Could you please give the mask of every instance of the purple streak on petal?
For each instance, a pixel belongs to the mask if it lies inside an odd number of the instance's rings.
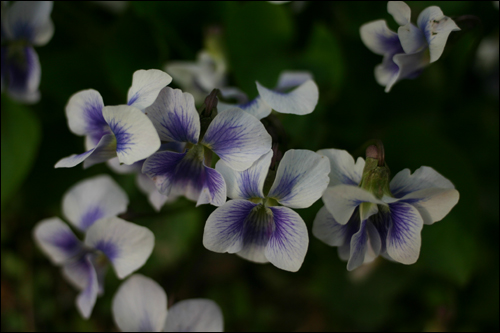
[[[252,245],[263,246],[267,245],[275,229],[275,224],[274,226],[272,215],[268,214],[265,207],[262,205],[257,205],[247,216],[247,218],[244,223],[242,236],[243,238],[243,249],[248,246]]]
[[[386,253],[386,244],[387,236],[389,228],[392,224],[392,220],[390,212],[379,208],[379,212],[373,215],[369,218],[369,222],[371,222],[378,232],[380,236],[381,246],[380,253]]]
[[[19,20],[15,22],[11,28],[12,39],[15,40],[19,40],[23,39],[30,42],[34,39],[35,33],[33,25],[32,27],[32,22],[21,20]]]
[[[398,245],[405,244],[407,240],[414,237],[414,231],[412,230],[412,226],[407,222],[411,222],[414,218],[414,213],[411,209],[411,206],[404,203],[396,202],[389,205],[391,212],[390,211],[391,222],[390,227],[391,239],[391,243],[395,243]]]
[[[303,172],[298,174],[292,169],[291,173],[289,169],[288,165],[284,170],[282,177],[280,178],[280,182],[276,188],[272,191],[273,196],[279,198],[285,198],[289,200],[293,197],[288,197],[297,182],[302,176],[306,172]]]
[[[111,262],[112,261],[120,255],[118,246],[115,244],[109,241],[104,240],[100,240],[94,245],[95,249],[102,251],[108,258]]]
[[[85,230],[91,226],[94,222],[104,216],[104,212],[102,211],[101,207],[97,206],[93,207],[90,207],[87,211],[87,212],[82,215],[81,220],[79,224],[82,228],[84,230]]]
[[[136,92],[130,99],[127,104],[128,105],[130,106],[131,105],[137,100],[139,96],[138,92]]]
[[[138,331],[141,332],[154,332],[156,331],[155,328],[152,323],[148,313],[147,311],[143,311],[143,315],[141,317],[141,321],[139,324]]]
[[[252,232],[245,232],[244,229],[245,224],[252,211],[257,205],[248,201],[244,200],[234,200],[230,201],[233,205],[232,207],[233,209],[223,216],[224,220],[230,223],[218,223],[214,224],[217,234],[217,239],[222,243],[227,243],[229,239],[237,238],[239,239],[245,237],[245,233],[248,234],[246,235],[247,241]],[[226,252],[227,248],[223,250]]]
[[[332,223],[332,228],[336,228],[337,230],[343,234],[344,241],[342,245],[346,245],[350,244],[352,238],[355,233],[359,230],[360,226],[360,222],[359,207],[357,207],[353,213],[353,214],[349,220],[345,225],[339,225],[341,224],[333,225]]]
[[[387,53],[395,54],[400,53],[404,53],[403,49],[400,42],[398,35],[394,35],[388,38],[386,36],[382,35],[378,35],[379,38],[382,42],[383,47],[387,50]]]
[[[68,230],[68,232],[61,230],[52,236],[48,241],[59,248],[66,253],[67,257],[72,257],[78,255],[82,249],[81,242],[77,239],[73,233]]]
[[[131,149],[131,146],[135,144],[132,141],[132,136],[129,131],[131,125],[127,126],[122,124],[121,120],[116,121],[114,117],[109,124],[111,130],[116,138],[116,152],[125,152]]]
[[[203,165],[203,169],[202,174],[204,174],[203,187],[204,191],[208,190],[208,197],[205,197],[203,193],[200,199],[202,200],[198,200],[197,205],[208,203],[210,203],[216,206],[220,206],[225,203],[226,199],[226,184],[222,175],[218,171],[207,166]]]
[[[6,65],[8,69],[7,73],[8,77],[8,89],[19,94],[29,93],[32,88],[28,86],[32,74],[38,70],[40,65],[37,60],[37,55],[35,50],[32,47],[28,46],[21,49],[16,49],[10,57],[7,50]]]
[[[363,264],[367,248],[368,235],[365,228],[366,220],[361,222],[359,229],[356,233],[352,236],[350,244],[350,257],[348,262],[347,269],[350,271],[362,265]]]
[[[185,143],[177,142],[169,142],[161,144],[159,151],[171,151],[175,152],[180,153],[184,150],[185,146]]]

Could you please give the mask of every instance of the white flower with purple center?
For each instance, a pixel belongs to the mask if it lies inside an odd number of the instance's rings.
[[[418,259],[421,245],[421,231],[424,224],[431,224],[444,218],[459,200],[459,193],[450,181],[430,167],[421,167],[412,174],[409,169],[401,170],[389,183],[389,171],[385,165],[379,165],[379,160],[368,155],[366,163],[360,156],[355,164],[352,155],[343,150],[325,149],[317,152],[331,159],[330,183],[323,195],[324,205],[316,216],[313,227],[313,235],[329,245],[338,247],[339,257],[343,260],[348,260],[347,269],[352,270],[380,255],[404,264],[413,264]]]
[[[122,284],[113,298],[112,310],[115,323],[123,332],[223,332],[223,317],[219,306],[214,302],[207,299],[191,299],[182,301],[175,304],[167,311],[167,296],[163,288],[153,280],[140,274],[135,274]]]
[[[21,102],[30,103],[36,103],[40,98],[40,93],[38,89],[41,77],[41,68],[38,56],[33,46],[42,46],[49,42],[54,32],[54,27],[50,17],[53,5],[53,1],[17,1],[11,4],[6,1],[2,1],[1,26],[1,88],[3,92],[5,86],[8,93],[11,97]]]
[[[120,219],[116,215],[125,212],[128,204],[127,194],[107,175],[102,175],[85,180],[72,187],[63,197],[63,212],[68,221],[80,231],[85,232],[85,239],[82,243],[61,219],[54,217],[42,220],[36,225],[33,235],[36,242],[54,264],[62,267],[63,276],[80,291],[76,301],[77,308],[84,318],[89,318],[96,301],[97,296],[103,293],[104,279],[107,268],[107,260],[111,263],[118,277],[122,279],[141,267],[146,261],[152,251],[154,244],[154,234],[146,228]]]
[[[180,153],[168,151],[161,151],[154,154],[145,161],[142,172],[150,177],[154,181],[159,192],[167,196],[185,195],[189,199],[197,202],[197,205],[208,203],[218,206],[222,205],[226,200],[226,184],[221,174],[210,166],[210,158],[204,158],[213,152],[233,169],[241,171],[247,169],[260,157],[271,149],[271,138],[260,121],[236,107],[219,113],[213,118],[203,134],[199,115],[195,108],[193,95],[166,86],[161,92],[154,104],[145,111],[151,120],[159,134],[162,141],[186,143],[187,151]]]
[[[461,30],[452,19],[444,15],[440,8],[436,6],[429,7],[420,13],[416,26],[410,22],[411,14],[411,8],[403,1],[388,1],[388,11],[400,26],[397,33],[389,29],[385,20],[378,20],[364,24],[360,29],[361,38],[363,42],[372,52],[384,56],[383,62],[375,68],[375,78],[380,85],[385,86],[385,91],[389,92],[394,84],[403,79],[417,77],[426,66],[438,60],[442,56],[449,34],[453,31]]]
[[[151,105],[156,99],[161,89],[171,82],[171,78],[168,74],[161,71],[152,69],[153,70],[139,70],[134,73],[132,84],[128,92],[127,105],[111,106],[105,106],[101,95],[95,90],[91,89],[78,92],[71,97],[66,107],[66,114],[70,130],[77,135],[86,136],[85,143],[87,152],[77,155],[72,155],[58,161],[55,167],[72,167],[82,162],[86,168],[98,163],[104,162],[116,156],[120,162],[129,165],[146,158],[159,149],[160,141],[149,118],[143,113],[145,108]]]
[[[247,96],[238,89],[234,88],[225,88],[221,89],[222,96],[226,98],[236,98],[241,101],[237,104],[219,103],[219,110],[223,111],[229,108],[237,107],[251,114],[259,119],[265,118],[274,110],[280,113],[303,115],[311,113],[315,108],[317,104],[319,96],[318,88],[310,73],[304,72],[285,71],[280,74],[277,86],[273,89],[269,89],[256,82],[259,96],[249,102]]]
[[[263,156],[248,169],[242,172],[233,171],[223,160],[217,163],[216,168],[226,180],[228,197],[232,199],[214,211],[209,217],[205,226],[203,244],[207,249],[221,253],[235,253],[248,260],[260,263],[270,262],[278,268],[295,272],[301,267],[308,247],[308,234],[306,226],[300,215],[289,208],[307,208],[319,199],[328,185],[330,166],[327,158],[308,150],[289,150],[284,155],[278,167],[275,180],[265,196],[265,182],[270,186],[271,179],[266,180],[273,155],[272,151]]]

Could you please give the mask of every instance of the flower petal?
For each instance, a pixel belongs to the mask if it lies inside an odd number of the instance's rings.
[[[312,231],[314,236],[331,246],[341,246],[345,244],[350,244],[351,237],[358,231],[360,222],[359,218],[359,214],[356,210],[352,215],[349,221],[345,224],[338,223],[324,205],[318,212],[315,218]]]
[[[283,113],[302,115],[311,113],[315,108],[317,104],[319,96],[319,92],[316,83],[312,80],[308,80],[295,89],[288,93],[282,93],[268,89],[256,82],[257,88],[261,97],[265,103],[278,112]]]
[[[241,171],[248,169],[255,161],[270,150],[272,139],[260,121],[253,116],[239,109],[235,108],[221,112],[213,119],[206,132],[202,141],[202,144],[210,149],[216,154],[234,170]]]
[[[264,183],[267,176],[273,154],[272,150],[258,159],[251,167],[244,171],[239,172],[232,169],[223,161],[219,160],[216,165],[216,169],[224,178],[227,188],[227,196],[232,199],[241,199],[264,198],[263,189]]]
[[[275,226],[273,214],[271,210],[260,204],[251,211],[244,222],[241,232],[241,236],[243,243],[242,249],[236,254],[239,256],[248,260],[259,263],[267,263],[268,260],[265,254],[267,246],[272,235],[275,230]]]
[[[377,83],[384,87],[388,85],[392,82],[397,79],[397,76],[399,72],[399,68],[397,64],[393,60],[394,54],[386,54],[383,59],[383,62],[375,67],[375,71],[374,72]],[[401,48],[401,53],[405,52]]]
[[[397,33],[396,33],[389,29],[385,20],[378,20],[371,22],[367,23],[361,26],[360,31],[361,38],[366,47],[375,53],[379,55],[394,54],[399,53],[399,50],[402,50],[400,42]]]
[[[411,10],[409,6],[404,2],[402,1],[389,1],[387,7],[387,9],[388,13],[392,15],[394,19],[398,24],[402,26],[407,24],[410,22],[411,16]]]
[[[402,48],[403,48],[404,52],[408,54],[417,52],[422,50],[422,49],[427,47],[427,42],[424,35],[420,29],[412,24],[410,23],[405,25],[398,28],[398,36],[400,40]]]
[[[188,299],[174,304],[169,310],[167,319],[163,331],[168,332],[223,332],[223,317],[220,307],[214,302],[207,299]]]
[[[198,113],[196,110],[193,96],[188,93],[184,93],[178,89],[173,89],[169,87],[165,87],[160,93],[154,104],[147,108],[145,112],[155,127],[162,141],[189,142],[195,144],[198,142],[201,127]]]
[[[398,202],[404,202],[412,204],[416,208],[417,208],[422,217],[425,224],[431,224],[444,218],[457,203],[459,199],[459,192],[454,189],[428,188],[407,194]]]
[[[453,189],[454,185],[446,178],[430,167],[422,166],[412,174],[409,169],[405,169],[397,173],[391,181],[390,186],[391,193],[397,198],[401,198],[412,192],[414,192],[428,188],[432,188]]]
[[[172,81],[172,77],[163,71],[154,69],[148,70],[136,70],[133,75],[132,85],[128,91],[127,104],[143,111],[148,107],[153,104],[161,90]]]
[[[449,34],[453,31],[457,31],[461,30],[452,19],[444,15],[440,8],[436,6],[430,6],[420,13],[417,23],[421,31],[423,31],[425,37],[429,45],[430,57],[430,63],[437,61],[443,53]]]
[[[226,185],[224,179],[220,173],[216,170],[212,168],[203,165],[203,170],[201,174],[205,174],[204,179],[203,187],[198,198],[196,206],[209,203],[214,205],[219,206],[223,205],[226,201]]]
[[[103,115],[111,130],[116,138],[116,153],[121,163],[124,163],[129,165],[146,158],[150,156],[160,148],[161,143],[157,133],[152,123],[147,116],[134,107],[123,105],[118,106],[108,106],[103,108]]]
[[[348,271],[351,271],[360,266],[364,263],[367,250],[368,234],[365,227],[366,225],[366,219],[359,224],[359,229],[352,237],[350,243],[350,257],[348,261],[347,268]]]
[[[357,160],[355,165],[354,159],[346,150],[332,149],[323,149],[316,152],[319,154],[327,157],[330,161],[330,171],[329,178],[330,180],[329,187],[341,184],[357,186],[360,184],[365,163],[364,159],[360,157]]]
[[[329,181],[328,175],[330,171],[330,163],[326,157],[308,150],[288,150],[284,155],[279,165],[274,183],[269,192],[268,197],[274,198],[281,204],[293,208],[306,208],[310,206],[319,199],[328,185]]]
[[[294,272],[298,271],[302,264],[306,254],[309,241],[308,237],[307,228],[300,215],[286,207],[276,206],[270,208],[273,214],[275,229],[270,239],[265,251],[265,256],[272,264],[281,269]]]
[[[90,316],[96,301],[99,290],[99,285],[97,275],[89,255],[84,258],[87,262],[85,274],[87,275],[87,284],[85,288],[80,293],[77,297],[76,302],[77,307],[81,315],[87,320]]]
[[[220,90],[221,96],[225,99],[235,99],[237,104],[243,104],[247,102],[248,102],[248,98],[246,94],[238,88],[234,87],[222,87],[218,90]],[[220,102],[219,105],[221,104]],[[221,111],[223,110],[218,110]]]
[[[128,222],[116,217],[108,217],[96,221],[87,231],[84,244],[101,251],[106,255],[112,264],[116,273],[120,279],[122,279],[142,266],[149,257],[154,246],[154,235],[150,230],[144,227]]]
[[[218,111],[220,112],[225,111],[232,108],[239,108],[255,117],[259,120],[268,116],[272,112],[272,108],[264,102],[260,96],[257,96],[256,98],[248,102],[241,104],[228,104],[221,102],[218,103]]]
[[[411,264],[415,263],[419,256],[421,241],[421,230],[423,226],[423,220],[416,208],[409,204],[401,202],[398,202],[389,204],[390,209],[391,223],[388,230],[387,241],[387,252],[390,256],[393,259],[404,264]]]
[[[280,73],[277,85],[275,89],[281,91],[294,87],[298,86],[304,83],[309,80],[313,80],[313,76],[310,72],[300,71],[284,71]]]
[[[41,69],[38,56],[35,50],[30,46],[26,46],[19,49],[12,55],[7,54],[6,65],[8,81],[8,91],[12,98],[18,101],[29,104],[38,102],[40,98],[40,92],[38,91],[41,75]]]
[[[429,63],[429,58],[427,52],[427,48],[423,50],[415,53],[409,54],[403,54],[403,53],[394,55],[393,59],[394,63],[398,66],[399,70],[397,75],[393,76],[389,82],[386,87],[385,92],[389,92],[394,84],[403,79],[409,78],[414,78],[418,76],[421,72]]]
[[[92,253],[93,254],[87,253],[87,255],[82,256],[77,260],[73,260],[65,264],[62,268],[62,272],[64,277],[75,287],[79,290],[83,290],[87,287],[90,282],[88,279],[92,277],[88,274],[90,267],[88,266],[92,264],[97,276],[98,284],[98,295],[102,295],[104,291],[104,280],[108,265],[107,266],[107,262],[100,263],[96,254]],[[90,264],[87,258],[87,256],[90,260]]]
[[[160,193],[159,192],[154,183],[148,176],[138,172],[136,179],[136,183],[138,187],[143,193],[147,195],[150,203],[157,212],[159,212],[163,206],[167,201],[173,197],[168,197]]]
[[[163,288],[153,280],[140,274],[135,274],[121,284],[113,299],[112,310],[115,323],[123,332],[161,332],[167,315],[167,296]]]
[[[58,161],[54,167],[57,168],[67,168],[74,167],[84,161],[84,168],[87,168],[95,164],[101,163],[106,161],[111,158],[116,157],[116,142],[115,138],[113,134],[105,134],[100,140],[96,147],[93,148],[84,153],[78,155],[74,154],[68,157],[62,159]]]
[[[351,217],[354,211],[361,203],[365,202],[374,203],[380,205],[386,205],[384,202],[378,199],[371,193],[355,186],[341,184],[326,189],[323,195],[323,200],[328,210],[339,224],[346,224]],[[368,218],[368,215],[363,218]]]
[[[78,239],[68,226],[57,217],[53,217],[38,222],[33,231],[33,236],[38,245],[54,264],[60,265],[82,253],[83,249],[83,245]]]
[[[101,218],[115,216],[126,211],[129,201],[127,195],[111,177],[107,175],[100,175],[82,181],[70,188],[64,195],[62,208],[65,216],[75,227],[82,231],[86,230],[97,220]]]
[[[8,12],[2,16],[2,33],[5,33],[10,40],[26,40],[32,44],[40,46],[48,42],[51,38],[53,34],[53,25],[50,18],[53,5],[53,1],[40,1],[28,2],[20,1],[12,4],[7,10]],[[2,12],[6,9],[2,7]]]
[[[188,153],[178,153],[167,151],[160,151],[149,157],[143,164],[142,172],[152,179],[156,186],[159,192],[167,196],[169,196],[173,185],[176,179],[176,174],[178,166]],[[187,182],[190,178],[188,176]]]

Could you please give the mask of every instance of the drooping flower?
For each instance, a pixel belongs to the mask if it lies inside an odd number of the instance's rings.
[[[82,243],[66,224],[57,217],[48,218],[39,222],[34,229],[33,236],[37,244],[55,265],[62,267],[63,276],[80,291],[76,301],[77,308],[84,318],[89,318],[96,301],[97,296],[103,293],[103,283],[109,260],[120,280],[124,278],[139,268],[144,264],[151,253],[154,245],[154,234],[148,229],[120,219],[116,215],[125,211],[128,204],[127,194],[107,175],[101,175],[83,181],[70,188],[63,197],[63,212],[68,221],[76,228],[85,233],[85,239]]]
[[[182,301],[175,304],[167,311],[167,296],[163,288],[153,280],[140,274],[134,274],[120,286],[113,299],[112,310],[115,323],[123,332],[223,332],[223,318],[221,310],[215,302],[207,299],[191,299]]]
[[[232,199],[214,211],[209,217],[205,226],[203,244],[207,249],[221,253],[235,253],[248,260],[260,263],[270,262],[278,268],[290,271],[297,271],[302,265],[308,246],[308,235],[306,226],[300,215],[289,208],[307,208],[320,198],[329,183],[328,176],[330,168],[327,158],[308,150],[289,150],[284,155],[278,167],[275,180],[266,196],[263,192],[265,183],[270,184],[270,180],[266,180],[273,155],[272,151],[263,156],[248,169],[241,172],[234,171],[222,160],[217,163],[216,168],[223,176],[227,185],[228,197]]]
[[[218,206],[222,205],[226,200],[226,184],[221,174],[210,166],[210,161],[205,156],[214,152],[233,169],[242,171],[248,168],[260,157],[271,149],[271,138],[262,124],[254,117],[237,108],[230,109],[219,113],[213,118],[209,117],[202,118],[203,125],[200,121],[200,116],[196,110],[193,96],[178,89],[172,89],[166,86],[160,93],[155,103],[150,107],[146,111],[163,141],[186,143],[187,151],[180,153],[168,151],[161,151],[154,154],[145,161],[142,171],[154,181],[159,191],[166,196],[177,195],[185,195],[188,199],[196,201],[198,205],[209,203]]]
[[[311,113],[315,108],[317,104],[319,96],[318,88],[310,73],[304,72],[285,71],[280,74],[277,86],[272,90],[262,86],[258,81],[256,83],[259,94],[255,99],[249,101],[246,95],[238,89],[234,88],[230,88],[220,89],[224,98],[236,98],[242,101],[237,104],[233,104],[219,103],[219,109],[223,110],[234,107],[237,107],[251,114],[259,119],[267,117],[273,109],[280,113],[303,115]],[[290,92],[288,90],[293,88]]]
[[[436,6],[428,7],[419,14],[416,27],[410,21],[411,9],[404,1],[388,1],[388,11],[400,26],[397,33],[389,29],[385,20],[378,20],[364,24],[360,29],[361,38],[363,42],[372,52],[384,56],[383,62],[375,68],[375,78],[380,85],[385,86],[385,91],[389,92],[395,83],[406,78],[410,79],[419,76],[423,69],[440,58],[444,50],[449,34],[460,29],[452,19],[444,15],[440,8]]]
[[[41,77],[41,68],[38,56],[33,46],[42,46],[49,42],[54,32],[54,27],[50,17],[53,5],[53,1],[17,1],[12,4],[8,4],[7,0],[2,2],[1,29],[1,87],[2,91],[6,90],[11,97],[21,102],[28,103],[36,103],[40,98],[39,86]]]
[[[367,151],[367,161],[360,157],[355,164],[352,155],[343,150],[327,149],[317,152],[329,158],[331,164],[330,183],[323,195],[324,205],[316,216],[313,227],[313,234],[328,245],[337,246],[339,257],[343,260],[348,260],[347,269],[352,270],[380,255],[404,264],[414,264],[418,258],[421,244],[421,230],[424,224],[431,224],[444,218],[459,200],[459,194],[450,181],[430,167],[421,167],[412,174],[409,169],[402,170],[389,182],[389,171],[382,156],[374,146],[370,146]]]
[[[105,107],[101,95],[96,91],[92,89],[80,91],[71,97],[66,107],[66,114],[70,130],[77,135],[86,136],[85,143],[87,152],[77,155],[75,154],[62,159],[56,163],[55,167],[72,167],[82,162],[86,168],[98,163],[104,162],[118,155],[119,162],[129,165],[146,158],[160,148],[160,140],[149,119],[143,113],[145,108],[153,104],[161,89],[171,82],[172,78],[168,74],[161,71],[152,69],[153,70],[139,70],[134,73],[132,84],[128,92],[127,105],[111,106]]]

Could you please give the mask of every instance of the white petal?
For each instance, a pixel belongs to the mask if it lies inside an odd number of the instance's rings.
[[[309,80],[313,80],[313,76],[310,72],[302,71],[284,71],[280,73],[277,85],[275,89],[281,91],[294,87],[298,86]]]
[[[33,231],[33,236],[38,245],[54,264],[59,265],[64,263],[82,253],[83,249],[83,245],[78,239],[68,226],[57,217],[53,217],[38,222]]]
[[[300,215],[286,207],[276,206],[269,208],[272,210],[275,227],[274,231],[265,250],[265,256],[272,264],[281,269],[294,272],[298,271],[302,264],[306,254],[309,241],[308,237],[307,228]]]
[[[373,52],[379,55],[392,54],[398,53],[398,50],[402,50],[400,42],[397,33],[396,33],[389,29],[385,20],[380,20],[376,21],[370,22],[361,26],[360,31],[361,38],[366,47],[368,48]]]
[[[330,246],[341,246],[345,244],[349,244],[353,234],[357,232],[359,228],[359,213],[353,213],[349,222],[345,224],[339,224],[324,205],[318,212],[315,218],[312,231],[314,236]]]
[[[130,165],[122,164],[121,165],[118,156],[107,161],[106,163],[110,169],[114,172],[118,174],[127,174],[140,173],[143,165],[143,161],[142,160]]]
[[[5,47],[2,47],[2,56],[6,58],[2,58],[2,75],[7,78],[8,92],[12,98],[22,103],[31,104],[38,102],[40,98],[40,93],[38,89],[41,77],[41,69],[38,56],[34,48],[28,45],[17,51],[10,60],[6,53],[10,50]]]
[[[53,5],[53,1],[35,1],[31,2],[27,1],[19,1],[13,3],[7,10],[6,15],[2,15],[2,34],[4,33],[12,40],[19,40],[24,39],[35,45],[41,46],[48,42],[51,38],[54,30],[50,17]],[[6,10],[2,4],[2,11]]]
[[[429,59],[427,49],[414,53],[410,54],[405,54],[403,53],[394,55],[393,60],[399,69],[397,75],[393,76],[389,82],[386,87],[385,92],[389,92],[394,84],[403,79],[410,78],[414,78],[419,75],[424,68],[429,64]]]
[[[404,2],[402,1],[389,1],[387,7],[387,9],[388,13],[392,15],[394,19],[398,24],[402,26],[407,24],[410,22],[411,14],[411,10],[409,6]]]
[[[65,108],[66,115],[69,127],[72,132],[77,135],[88,135],[90,134],[94,136],[101,134],[100,136],[110,133],[108,126],[102,114],[102,110],[104,106],[103,99],[98,91],[91,89],[80,91],[71,96]],[[100,137],[96,139],[100,141]]]
[[[194,99],[192,95],[188,93],[184,93],[178,89],[173,89],[169,87],[165,87],[160,93],[154,104],[147,108],[145,112],[155,127],[162,141],[189,142],[195,144],[198,142],[201,127],[198,112],[196,111]]]
[[[288,150],[284,155],[279,165],[274,183],[269,192],[268,197],[274,198],[281,204],[293,208],[306,208],[310,206],[321,197],[329,182],[328,174],[330,173],[330,165],[329,161],[325,156],[317,154],[308,150]]]
[[[351,271],[360,266],[364,263],[368,246],[367,245],[368,239],[368,235],[365,227],[366,225],[366,220],[363,220],[359,226],[359,230],[352,236],[350,243],[350,255],[347,266],[347,270]]]
[[[115,216],[126,211],[129,201],[127,195],[111,177],[107,175],[100,175],[79,182],[68,190],[64,195],[62,208],[65,216],[74,226],[82,231],[86,230],[97,220],[101,218]]]
[[[419,28],[410,23],[406,24],[398,29],[398,36],[400,40],[403,49],[406,54],[417,52],[427,47],[427,42],[423,33]]]
[[[143,111],[149,106],[153,104],[161,90],[172,81],[172,77],[163,71],[154,69],[148,70],[137,70],[133,75],[132,85],[128,92],[127,103],[129,106],[133,106]]]
[[[428,188],[413,192],[408,194],[399,200],[402,202],[407,202],[417,208],[421,215],[425,224],[432,224],[443,219],[457,203],[459,199],[459,192],[454,189]]]
[[[147,116],[138,109],[134,107],[123,105],[118,106],[108,106],[103,108],[103,115],[111,130],[116,138],[116,153],[121,163],[124,163],[129,165],[146,158],[150,156],[160,148],[161,143],[157,133],[152,123]]]
[[[316,83],[312,80],[308,80],[298,87],[288,93],[283,93],[270,90],[256,82],[257,88],[261,97],[270,107],[278,112],[283,113],[295,114],[302,115],[311,113],[315,108],[317,104],[319,96],[319,92]]]
[[[385,87],[391,84],[391,86],[396,82],[397,76],[399,72],[399,68],[397,64],[393,60],[394,54],[390,53],[385,55],[382,63],[376,66],[374,72],[377,83]],[[401,47],[401,53],[405,52]]]
[[[421,12],[418,18],[418,25],[421,31],[423,31],[429,45],[430,55],[430,63],[437,61],[443,53],[449,34],[453,31],[459,31],[460,29],[452,19],[444,15],[440,8],[436,6],[431,6]]]
[[[96,147],[93,148],[84,153],[78,155],[74,154],[68,157],[62,159],[58,161],[54,167],[57,168],[68,168],[73,167],[83,162],[84,162],[84,168],[87,168],[95,164],[101,163],[106,161],[116,156],[116,142],[115,138],[113,134],[105,134],[100,140]]]
[[[147,195],[150,203],[158,213],[161,209],[161,208],[170,198],[158,192],[154,182],[146,175],[142,174],[143,173],[138,173],[136,177],[136,183],[138,187],[143,193]]]
[[[240,109],[235,108],[222,112],[218,113],[209,126],[201,143],[210,149],[232,168],[238,171],[242,171],[248,169],[254,162],[271,149],[272,138],[267,132],[261,122],[254,117]]]
[[[330,161],[330,172],[329,176],[330,180],[329,187],[342,184],[358,186],[361,181],[363,169],[364,169],[365,163],[363,158],[359,157],[355,165],[354,159],[347,151],[336,149],[323,149],[316,152],[319,154],[327,157]]]
[[[384,202],[378,199],[372,194],[367,191],[355,186],[341,184],[326,189],[323,195],[323,201],[328,210],[339,224],[346,224],[351,217],[356,207],[358,207],[361,203],[366,202],[383,205],[387,205]]]
[[[214,302],[207,299],[188,299],[174,304],[169,310],[164,329],[165,332],[223,332],[223,317],[220,307]]]
[[[153,280],[140,274],[134,274],[121,285],[113,298],[112,309],[114,321],[119,328],[124,332],[160,332],[167,316],[167,295],[161,286]]]
[[[220,92],[223,98],[226,99],[235,99],[238,104],[243,104],[247,102],[248,102],[248,98],[246,94],[238,88],[234,87],[220,87]]]
[[[116,217],[110,217],[96,221],[87,231],[85,239],[85,244],[101,251],[106,255],[111,262],[119,278],[122,279],[142,266],[149,257],[154,246],[154,235],[150,230],[144,227],[128,222]]]
[[[454,189],[454,185],[447,179],[430,167],[422,166],[412,174],[409,169],[405,169],[397,173],[391,181],[390,186],[391,193],[397,198],[401,198],[410,193],[413,192],[428,188]]]
[[[87,275],[87,284],[85,288],[80,293],[77,297],[76,302],[77,307],[81,315],[87,320],[90,316],[96,301],[99,290],[99,284],[96,272],[89,255],[84,258],[87,262],[86,270],[85,274]]]
[[[218,103],[218,111],[221,112],[233,108],[239,108],[255,117],[260,120],[268,116],[272,112],[272,108],[264,102],[260,96],[257,96],[256,98],[248,102],[241,104],[228,104],[221,102]]]
[[[258,159],[251,167],[244,171],[235,171],[228,166],[224,161],[219,160],[216,165],[216,169],[224,178],[227,188],[227,196],[232,199],[241,199],[264,198],[263,190],[264,182],[267,176],[273,154],[272,150]]]

